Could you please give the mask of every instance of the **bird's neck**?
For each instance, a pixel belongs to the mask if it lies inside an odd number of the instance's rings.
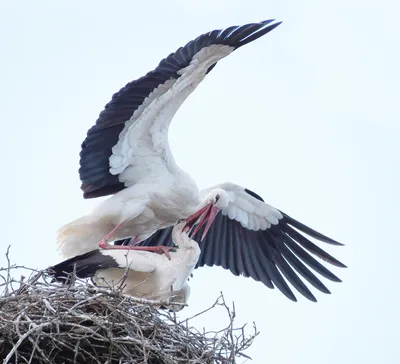
[[[174,231],[173,232],[173,242],[177,245],[178,245],[180,250],[200,249],[199,248],[199,246],[197,242],[189,237],[186,232],[182,232],[182,226],[176,226]]]

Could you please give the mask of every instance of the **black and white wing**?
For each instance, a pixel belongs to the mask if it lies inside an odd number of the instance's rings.
[[[205,194],[215,188],[221,188],[226,190],[230,198],[230,202],[227,208],[218,214],[204,240],[200,241],[204,227],[192,238],[198,242],[201,249],[201,254],[196,268],[204,266],[220,266],[231,271],[235,275],[242,275],[263,283],[270,288],[276,287],[291,300],[296,301],[296,298],[287,282],[289,283],[310,301],[317,300],[300,277],[302,277],[318,290],[324,293],[331,293],[317,276],[315,272],[332,281],[337,282],[342,281],[312,256],[338,267],[346,266],[312,242],[308,237],[333,245],[343,245],[314,230],[264,202],[262,198],[253,192],[237,185],[230,183],[226,183],[203,190]],[[156,232],[153,236],[139,245],[172,245],[171,234],[172,228],[167,228]],[[116,244],[126,244],[127,240],[116,242]]]
[[[271,31],[280,24],[269,20],[258,23],[234,26],[221,30],[214,30],[199,36],[162,60],[156,68],[137,80],[129,83],[116,93],[100,114],[94,126],[90,128],[81,148],[79,173],[84,198],[94,198],[116,193],[150,176],[157,176],[167,181],[174,163],[168,144],[168,125],[176,112],[184,101],[204,78],[215,66],[218,61],[240,47],[257,39]]]

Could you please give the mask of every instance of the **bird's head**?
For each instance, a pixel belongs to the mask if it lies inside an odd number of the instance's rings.
[[[221,210],[227,207],[229,203],[229,198],[228,194],[225,190],[218,188],[213,190],[212,190],[205,200],[205,205],[213,205],[216,209]]]
[[[184,229],[188,227],[190,231],[195,224],[198,225],[190,232],[190,236],[195,235],[206,223],[201,239],[202,240],[204,239],[212,224],[219,211],[227,207],[229,202],[229,197],[226,191],[222,189],[214,189],[204,200],[200,205],[201,207],[194,213],[186,219],[186,223],[183,228]]]

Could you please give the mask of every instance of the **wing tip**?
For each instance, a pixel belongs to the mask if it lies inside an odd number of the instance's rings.
[[[275,281],[272,287],[266,285],[264,284],[266,283],[262,282],[267,288],[275,290],[274,289],[276,288],[287,298],[293,302],[298,302],[297,298],[289,287],[286,288],[288,289],[284,289],[282,288],[277,286],[276,282]],[[286,284],[286,281],[285,282]]]
[[[305,297],[310,301],[316,303],[319,301],[314,297],[316,296],[312,295],[310,296],[312,297]]]
[[[271,19],[264,20],[259,22],[259,24],[261,24],[264,26],[258,30],[262,30],[267,28],[267,25],[270,30],[272,30],[278,26],[283,23],[283,21],[279,21],[275,22],[276,20],[275,18],[271,18]]]
[[[330,295],[331,293],[331,291],[327,288],[324,286],[324,289],[318,288],[321,293],[322,291],[322,293]]]
[[[337,264],[331,263],[331,264],[337,267],[342,268],[348,268],[348,266],[337,260],[336,261],[335,263]]]
[[[258,29],[250,34],[244,38],[237,44],[233,48],[237,49],[261,37],[270,32],[277,27],[283,22],[281,21],[272,24],[270,24],[276,20],[274,19],[267,19],[269,20],[262,21],[257,24],[261,25]],[[246,24],[249,25],[251,24]]]
[[[283,217],[283,221],[299,230],[304,233],[318,240],[334,246],[345,246],[345,244],[339,242],[319,232],[304,224],[297,220],[280,210],[279,211]]]
[[[316,303],[318,303],[318,299],[310,292],[309,294],[301,293],[303,297],[305,297],[308,301]],[[292,301],[294,302],[298,302],[297,298],[293,295],[293,297],[291,297],[287,295],[284,293],[284,295]],[[326,291],[324,291],[320,290],[320,292],[331,295],[331,293],[327,288]]]
[[[283,21],[279,21],[275,23],[271,24],[270,23],[274,22],[277,19],[272,19],[271,22],[267,23],[271,25],[269,26],[270,28],[270,30],[272,30],[279,26],[279,25],[283,23]]]
[[[327,278],[333,282],[342,283],[342,280],[340,278],[333,274],[332,273],[330,278]]]

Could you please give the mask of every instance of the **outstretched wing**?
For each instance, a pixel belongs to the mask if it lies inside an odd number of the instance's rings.
[[[258,23],[235,26],[222,30],[215,30],[199,36],[162,60],[158,66],[141,78],[129,83],[116,93],[100,114],[95,124],[88,132],[81,149],[79,173],[85,198],[94,198],[115,193],[134,184],[139,180],[151,176],[161,176],[167,178],[175,163],[169,150],[167,133],[170,121],[182,103],[219,61],[236,49],[264,35],[277,27],[280,23],[271,24],[274,20],[267,20]]]
[[[313,302],[317,300],[300,277],[301,276],[313,286],[323,293],[330,293],[314,272],[332,281],[341,282],[338,278],[316,259],[313,255],[326,262],[338,267],[346,266],[327,253],[311,241],[309,237],[333,245],[343,245],[312,229],[279,210],[265,203],[262,198],[252,191],[230,183],[225,183],[211,188],[224,188],[230,196],[230,202],[227,208],[218,214],[204,240],[200,241],[204,227],[192,238],[199,243],[201,254],[196,267],[209,266],[220,266],[231,271],[235,275],[245,275],[263,283],[270,288],[276,287],[291,300],[296,301],[296,298],[288,284],[287,281],[304,296]],[[158,231],[139,245],[172,245],[171,236],[172,227]],[[128,240],[117,242],[117,244],[126,244]]]

